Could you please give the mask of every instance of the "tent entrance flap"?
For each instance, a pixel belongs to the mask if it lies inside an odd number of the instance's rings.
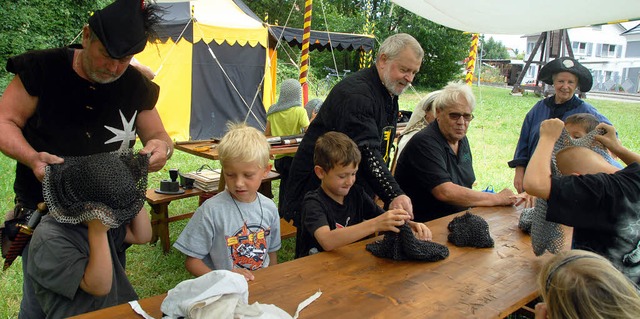
[[[218,44],[214,41],[208,44],[220,63],[219,65],[213,60],[206,43],[200,41],[195,44],[193,50],[193,61],[191,105],[191,122],[189,126],[189,134],[192,139],[200,139],[219,138],[226,132],[226,122],[243,122],[247,117],[247,124],[257,128],[263,127],[266,120],[266,113],[262,101],[263,94],[260,86],[265,67],[265,61],[266,49],[261,46],[248,50],[241,46],[231,46],[227,43]],[[219,66],[221,65],[229,78],[228,80]],[[254,98],[257,92],[259,92],[257,98]],[[236,93],[237,89],[241,96]],[[253,113],[246,117],[249,112]]]

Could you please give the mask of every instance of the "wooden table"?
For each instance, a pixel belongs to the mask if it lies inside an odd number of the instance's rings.
[[[215,141],[187,141],[185,142],[176,142],[174,146],[175,149],[179,150],[198,156],[214,160],[219,160],[219,155],[217,147],[218,143]],[[298,144],[294,145],[281,145],[271,146],[270,153],[272,155],[286,154],[295,153],[298,148]],[[202,147],[208,148],[203,151],[196,150],[196,149]]]
[[[250,304],[256,301],[267,304],[275,304],[292,315],[300,302],[319,290],[323,292],[322,296],[301,312],[300,318],[500,318],[505,317],[537,298],[536,276],[540,266],[549,256],[535,257],[531,248],[530,237],[517,228],[519,213],[514,207],[494,207],[490,208],[473,208],[473,212],[483,217],[489,224],[495,247],[482,249],[457,247],[447,242],[447,225],[457,214],[444,217],[427,223],[434,234],[434,241],[445,244],[450,248],[450,257],[438,262],[394,261],[375,257],[365,250],[365,244],[375,239],[355,243],[331,252],[326,252],[269,267],[254,272],[256,280],[249,283]],[[138,318],[127,304],[83,315],[77,318],[102,318],[107,317]],[[164,298],[164,294],[141,300],[142,308],[157,319],[161,317],[160,306]],[[569,228],[565,228],[567,235],[565,247],[569,247],[570,239]]]

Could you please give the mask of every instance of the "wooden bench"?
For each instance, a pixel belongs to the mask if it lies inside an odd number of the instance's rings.
[[[170,251],[169,225],[170,222],[191,218],[194,212],[191,212],[169,217],[169,204],[173,201],[196,196],[206,197],[207,198],[213,196],[221,191],[206,192],[197,188],[185,189],[185,192],[181,194],[171,195],[157,193],[152,189],[148,189],[146,193],[146,200],[151,208],[151,214],[152,236],[151,243],[156,243],[159,238],[164,254]],[[280,175],[276,171],[271,171],[267,177],[263,179],[259,192],[268,197],[273,198],[271,190],[271,181],[279,179]],[[284,239],[296,236],[296,230],[294,226],[281,219],[280,223],[281,227],[281,238]]]
[[[294,237],[296,236],[296,232],[297,230],[295,226],[293,226],[292,222],[288,222],[282,218],[280,220],[280,225],[281,239],[285,239]]]
[[[170,250],[169,227],[169,223],[179,220],[190,218],[193,214],[193,212],[170,217],[168,207],[172,201],[202,195],[207,193],[197,188],[185,189],[185,193],[174,195],[160,194],[155,192],[154,189],[148,189],[146,193],[146,199],[151,208],[151,216],[152,234],[151,243],[156,243],[160,239],[163,250],[166,254]]]

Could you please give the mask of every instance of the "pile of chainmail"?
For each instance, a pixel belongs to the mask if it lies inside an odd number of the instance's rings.
[[[149,160],[147,155],[134,154],[129,150],[79,157],[64,157],[64,163],[51,165],[46,167],[43,183],[43,194],[50,213],[58,222],[76,224],[95,219],[99,219],[106,225],[113,228],[131,220],[140,210],[144,204],[147,185],[147,176]]]
[[[546,250],[554,254],[559,252],[563,247],[565,238],[561,225],[546,220],[547,202],[537,197],[534,208],[524,208],[519,221],[518,227],[531,235],[531,240],[534,253],[538,256],[542,255]],[[552,175],[557,177],[561,175],[557,167],[556,154],[561,150],[567,147],[576,146],[586,147],[596,152],[601,155],[611,163],[613,160],[605,148],[600,143],[595,140],[595,136],[604,134],[604,130],[594,130],[590,132],[582,138],[574,139],[570,137],[566,130],[563,129],[562,133],[554,146],[554,150],[552,156],[551,167]]]
[[[536,256],[542,255],[546,250],[554,254],[558,253],[562,248],[564,244],[564,233],[560,224],[552,222],[546,220],[547,203],[544,199],[537,198],[534,207],[524,209],[520,218],[519,226],[522,230],[531,234],[531,240],[533,249]]]
[[[494,246],[494,241],[491,237],[488,223],[481,217],[466,211],[465,214],[454,218],[448,225],[449,232],[448,241],[459,247],[469,247],[486,248]]]
[[[444,259],[449,256],[449,251],[446,246],[430,241],[425,241],[417,239],[410,227],[406,223],[399,228],[401,233],[390,232],[386,232],[383,239],[366,245],[366,249],[371,252],[374,256],[396,260],[408,260],[431,261],[436,261]]]

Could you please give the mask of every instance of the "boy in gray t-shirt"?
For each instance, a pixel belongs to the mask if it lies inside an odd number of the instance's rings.
[[[247,280],[254,280],[253,274],[249,271],[277,264],[277,252],[281,247],[279,214],[273,201],[258,193],[260,185],[271,169],[269,161],[269,146],[264,135],[256,129],[242,124],[232,124],[218,147],[226,189],[222,192],[206,201],[195,213],[173,246],[186,255],[185,268],[195,276],[200,276],[213,270],[224,269],[243,274]]]

